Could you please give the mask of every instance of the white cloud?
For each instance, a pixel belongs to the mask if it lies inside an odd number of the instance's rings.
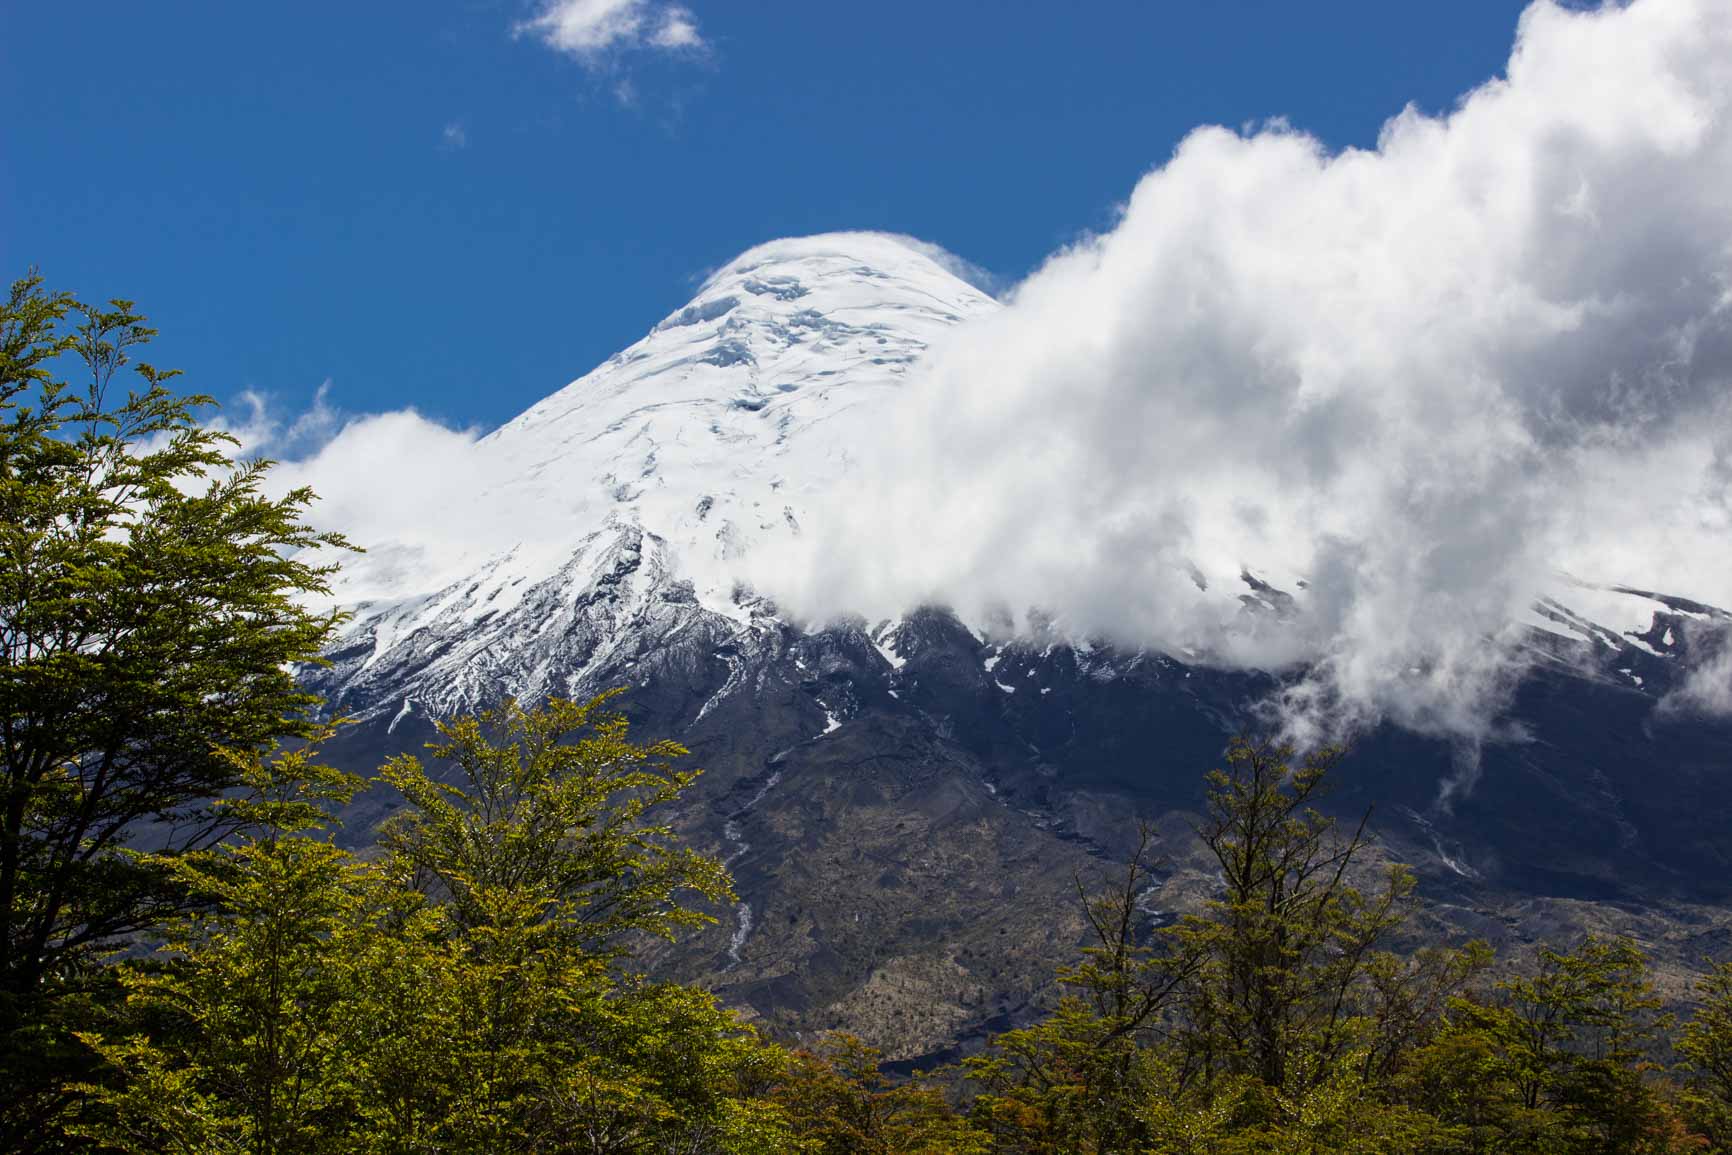
[[[1691,652],[1691,667],[1679,688],[1661,704],[1666,712],[1679,715],[1702,714],[1721,717],[1732,716],[1732,622],[1721,620],[1705,622],[1691,619],[1682,628],[1684,642]]]
[[[1447,117],[1406,110],[1385,125],[1376,149],[1335,152],[1279,122],[1246,133],[1203,127],[1136,187],[1113,230],[1060,253],[1009,295],[1009,306],[934,352],[890,419],[860,428],[858,482],[810,519],[802,557],[765,559],[758,577],[798,612],[890,614],[918,601],[945,601],[972,615],[1040,606],[1079,632],[1257,666],[1309,663],[1316,673],[1292,695],[1304,718],[1393,716],[1413,726],[1477,731],[1521,660],[1512,626],[1558,572],[1732,602],[1732,7],[1719,0],[1640,0],[1587,12],[1539,2],[1524,13],[1506,76],[1469,93]],[[1241,566],[1305,590],[1294,620],[1248,624],[1235,596]]]
[[[445,124],[441,131],[440,146],[443,151],[456,151],[467,147],[468,143],[467,130],[462,121],[452,121]]]
[[[548,46],[591,65],[614,53],[634,49],[669,51],[698,51],[706,47],[691,11],[683,6],[650,0],[546,0],[537,16],[517,24],[517,33],[534,35]]]
[[[698,49],[705,46],[692,16],[686,9],[675,6],[662,10],[654,31],[649,38],[649,43],[658,48],[667,50]]]
[[[891,234],[902,243],[926,256],[957,278],[994,297],[1007,287],[1006,283],[991,271],[936,244],[914,237],[901,234]]]
[[[332,382],[328,378],[316,389],[311,405],[285,421],[267,394],[251,389],[241,392],[230,408],[217,414],[210,423],[210,427],[226,432],[238,441],[237,452],[243,456],[293,457],[316,451],[336,435],[343,422],[343,415],[330,401]]]
[[[318,497],[309,519],[320,528],[339,530],[367,553],[342,556],[341,601],[350,605],[398,592],[402,587],[435,588],[457,577],[464,560],[515,544],[531,528],[532,510],[513,518],[484,499],[500,474],[476,448],[480,430],[451,428],[412,409],[320,421],[315,440],[295,435],[305,418],[286,424],[274,419],[266,406],[257,409],[241,435],[247,451],[283,458],[269,476],[277,493],[308,485]]]

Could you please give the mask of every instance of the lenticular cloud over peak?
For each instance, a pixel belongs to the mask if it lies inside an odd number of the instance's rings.
[[[892,615],[920,602],[945,602],[967,616],[1052,614],[1067,630],[1234,664],[1311,669],[1292,695],[1307,711],[1456,731],[1477,729],[1523,657],[1519,639],[1534,602],[1554,590],[1633,586],[1732,604],[1732,9],[1713,0],[1641,0],[1588,12],[1540,2],[1524,13],[1505,76],[1470,92],[1444,116],[1407,108],[1387,122],[1375,149],[1335,152],[1284,123],[1247,134],[1201,127],[1134,189],[1115,228],[1054,256],[992,312],[971,320],[925,354],[894,405],[860,415],[849,479],[820,503],[811,532],[752,559],[752,578],[794,613]],[[1278,614],[1247,615],[1240,598],[1249,579],[1291,594]]]

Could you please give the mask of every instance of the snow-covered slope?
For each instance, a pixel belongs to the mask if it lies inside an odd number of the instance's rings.
[[[662,320],[646,337],[481,440],[473,455],[477,481],[451,519],[464,530],[439,543],[369,542],[366,556],[345,561],[336,596],[354,614],[330,668],[312,680],[338,707],[361,717],[451,712],[509,693],[577,695],[608,681],[642,681],[652,666],[693,661],[753,626],[764,605],[736,586],[737,560],[754,548],[801,532],[808,501],[850,468],[844,412],[887,403],[923,351],[955,325],[997,309],[997,301],[952,271],[942,254],[910,239],[871,233],[839,233],[770,242],[743,254],[708,278],[691,302]],[[1667,622],[1719,612],[1644,593],[1560,581],[1556,590],[1540,591],[1525,621],[1542,647],[1558,636],[1599,655],[1673,656]],[[1280,629],[1303,618],[1309,594],[1303,575],[1267,558],[1243,559],[1251,571],[1191,572],[1194,582],[1245,630]],[[1649,680],[1634,662],[1596,662],[1643,688]],[[894,663],[893,637],[878,633]]]
[[[718,618],[743,626],[751,620],[750,600],[737,596],[727,562],[769,537],[800,533],[803,500],[847,467],[848,447],[834,420],[848,409],[881,401],[901,384],[912,361],[953,324],[997,308],[994,299],[948,269],[942,257],[916,242],[884,234],[844,233],[777,241],[752,249],[711,276],[688,305],[668,316],[640,341],[482,439],[474,507],[453,519],[483,528],[470,539],[436,551],[382,541],[345,566],[336,597],[356,611],[331,670],[317,679],[325,693],[364,716],[419,707],[437,712],[475,704],[498,693],[577,692],[597,676],[616,673],[671,630],[723,630]]]
[[[692,562],[725,557],[766,533],[798,532],[797,508],[804,493],[833,479],[844,465],[848,447],[830,434],[833,419],[850,407],[871,404],[899,386],[910,364],[931,341],[957,322],[996,307],[992,299],[897,238],[871,234],[839,234],[776,242],[750,250],[709,279],[690,304],[658,323],[651,334],[595,371],[539,403],[487,439],[487,449],[510,461],[517,474],[502,499],[568,494],[581,521],[631,518],[679,547]]]

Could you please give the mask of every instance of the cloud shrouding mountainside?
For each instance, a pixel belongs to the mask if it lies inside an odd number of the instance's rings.
[[[1521,661],[1522,620],[1537,594],[1557,590],[1560,574],[1732,603],[1732,8],[1717,0],[1645,0],[1589,13],[1539,3],[1524,13],[1506,76],[1467,94],[1447,116],[1406,110],[1386,124],[1376,149],[1335,153],[1284,123],[1245,133],[1203,127],[1134,189],[1115,228],[1055,255],[992,315],[967,322],[917,364],[896,403],[859,407],[851,477],[801,516],[809,531],[787,548],[747,556],[741,573],[799,616],[891,616],[919,602],[945,602],[975,620],[1040,607],[1072,631],[1229,664],[1311,669],[1291,694],[1292,717],[1352,722],[1382,715],[1432,730],[1478,733]],[[336,434],[284,466],[282,480],[311,483],[324,497],[320,520],[402,552],[404,563],[556,532],[555,514],[487,504],[503,463],[477,450],[477,439],[407,412],[316,424]],[[1732,710],[1732,646],[1702,665],[1679,705]],[[1299,596],[1288,619],[1246,618],[1236,597],[1244,568]]]
[[[942,600],[969,614],[1041,606],[1078,631],[1261,666],[1316,662],[1301,699],[1432,728],[1473,729],[1510,669],[1514,621],[1559,572],[1732,601],[1732,7],[1714,0],[1645,0],[1589,13],[1538,3],[1523,15],[1506,76],[1472,91],[1443,117],[1409,108],[1386,123],[1375,150],[1334,153],[1284,123],[1247,134],[1202,127],[1135,188],[1113,230],[1058,254],[1010,295],[1008,307],[935,351],[890,420],[861,431],[864,465],[796,566],[779,557],[762,572],[787,603],[805,613],[888,613],[913,601]],[[1298,620],[1249,630],[1220,580],[1245,568],[1305,580]],[[1697,704],[1726,704],[1732,693],[1704,669]]]

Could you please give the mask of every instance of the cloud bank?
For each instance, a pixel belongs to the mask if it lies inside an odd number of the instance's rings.
[[[1292,702],[1301,716],[1389,717],[1426,730],[1474,731],[1517,666],[1518,621],[1561,572],[1732,603],[1732,9],[1719,0],[1641,0],[1588,12],[1540,2],[1523,13],[1506,75],[1471,92],[1443,117],[1408,108],[1385,124],[1375,149],[1335,152],[1282,123],[1247,134],[1201,127],[1134,189],[1114,229],[1060,253],[1009,295],[1009,306],[932,352],[892,413],[858,429],[862,468],[810,523],[800,553],[765,559],[756,577],[800,614],[892,614],[916,602],[945,602],[972,616],[1040,607],[1077,632],[1245,665],[1311,667]],[[1300,596],[1288,620],[1248,619],[1237,598],[1245,568]]]

